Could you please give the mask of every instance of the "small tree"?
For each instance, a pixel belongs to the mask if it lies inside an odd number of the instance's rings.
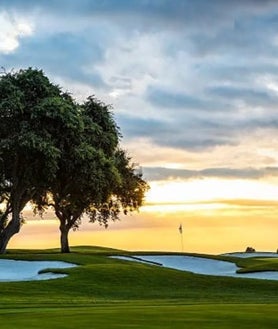
[[[15,234],[19,232],[22,222],[22,218],[21,213],[27,202],[31,200],[37,189],[42,189],[46,188],[55,175],[60,154],[53,140],[47,124],[47,113],[41,110],[45,103],[60,101],[60,106],[67,107],[69,106],[67,98],[63,95],[58,87],[50,83],[40,70],[27,69],[14,73],[5,73],[1,75],[0,80],[0,193],[0,199],[3,209],[0,215],[0,253],[5,252],[6,247],[11,237]]]
[[[39,211],[45,207],[52,206],[60,222],[60,234],[61,252],[65,253],[70,252],[68,237],[69,231],[77,229],[83,215],[87,214],[92,222],[97,221],[107,227],[108,221],[117,219],[121,209],[125,213],[138,209],[142,202],[147,185],[135,172],[124,152],[118,150],[118,146],[120,134],[109,107],[90,96],[80,109],[80,116],[83,121],[83,129],[79,133],[69,137],[64,134],[60,137],[60,149],[62,153],[59,162],[57,174],[50,187],[49,191],[45,195],[40,194],[36,201]]]

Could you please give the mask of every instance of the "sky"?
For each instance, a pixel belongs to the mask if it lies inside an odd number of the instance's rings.
[[[113,113],[123,135],[121,143],[135,162],[142,166],[144,176],[151,188],[146,197],[146,203],[140,212],[111,225],[108,230],[84,223],[79,232],[71,234],[72,243],[99,244],[126,249],[181,250],[181,237],[177,229],[182,223],[185,250],[211,253],[245,249],[248,245],[261,250],[277,250],[278,216],[278,111],[278,1],[242,0],[60,0],[0,0],[0,65],[3,71],[32,67],[42,69],[48,77],[81,102],[91,95],[113,106]],[[57,224],[50,213],[48,221],[37,222],[27,211],[30,220],[14,240],[13,246],[57,245]]]

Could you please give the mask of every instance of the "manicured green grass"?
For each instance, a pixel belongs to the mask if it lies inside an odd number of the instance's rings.
[[[138,305],[113,305],[67,308],[55,307],[57,308],[44,308],[26,309],[18,311],[12,310],[0,311],[0,319],[4,329],[25,328],[34,329],[55,328],[66,329],[86,328],[111,329],[122,328],[173,329],[185,329],[183,328],[196,329],[204,328],[211,329],[220,328],[224,329],[229,328],[253,329],[276,328],[278,319],[277,309],[277,305],[217,305],[181,305],[173,306],[163,305]]]
[[[21,328],[123,328],[233,328],[276,328],[278,321],[277,307],[278,303],[278,282],[274,281],[217,277],[200,275],[144,264],[112,259],[106,256],[118,254],[133,254],[127,252],[111,249],[84,246],[72,248],[72,254],[60,254],[58,250],[12,250],[1,258],[37,260],[61,260],[75,263],[81,265],[75,268],[52,270],[56,272],[69,274],[67,278],[44,281],[16,282],[0,283],[0,329]],[[275,264],[275,260],[253,260],[242,261],[235,258],[234,261],[240,262],[247,268],[259,266],[268,268],[271,264]]]
[[[256,272],[265,271],[278,271],[278,258],[253,258],[249,259],[241,259],[237,261],[236,262],[238,266],[243,267],[237,272],[240,273]]]

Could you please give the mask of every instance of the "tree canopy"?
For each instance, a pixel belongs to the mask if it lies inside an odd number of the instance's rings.
[[[125,151],[121,150],[119,145],[120,133],[112,114],[110,107],[99,101],[94,96],[89,97],[83,104],[79,104],[67,93],[62,92],[59,87],[51,83],[41,70],[29,68],[15,73],[5,73],[0,78],[0,193],[2,208],[0,215],[0,252],[4,252],[10,237],[19,232],[22,221],[21,213],[27,203],[32,201],[36,210],[42,212],[48,207],[53,207],[56,215],[60,222],[61,240],[61,252],[69,252],[68,234],[70,230],[77,228],[83,215],[87,214],[92,222],[96,221],[107,226],[110,219],[116,220],[121,212],[125,213],[136,210],[142,205],[144,194],[148,186],[134,166]]]
[[[61,156],[60,151],[56,146],[51,135],[52,126],[44,124],[47,117],[47,112],[43,111],[42,108],[44,103],[59,98],[65,105],[68,101],[63,95],[58,87],[50,83],[41,71],[29,69],[27,70],[22,70],[16,73],[10,73],[2,75],[0,79],[0,148],[1,176],[0,191],[2,208],[0,220],[0,252],[4,252],[9,239],[15,234],[19,232],[22,221],[21,213],[27,202],[31,200],[37,188],[45,189],[55,176],[58,165],[58,160]]]

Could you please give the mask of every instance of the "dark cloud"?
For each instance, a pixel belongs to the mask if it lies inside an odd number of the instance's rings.
[[[153,104],[160,107],[183,109],[189,108],[190,109],[199,109],[204,107],[204,102],[200,99],[196,97],[188,95],[188,94],[175,93],[163,90],[158,88],[150,87],[147,92],[146,96],[147,100],[151,102]]]
[[[277,77],[278,73],[278,67],[275,61],[263,62],[258,61],[254,62],[251,58],[249,62],[247,57],[245,62],[240,64],[235,62],[227,61],[221,63],[217,62],[218,61],[209,63],[205,62],[199,64],[199,71],[202,72],[203,77],[208,79],[213,76],[216,82],[224,84],[228,82],[232,84],[235,83],[239,84],[244,84],[248,83],[249,88],[254,81],[257,77],[266,74],[270,77]]]
[[[259,179],[265,177],[273,176],[278,177],[278,167],[268,167],[256,169],[257,168],[245,168],[241,169],[223,168],[210,168],[202,170],[171,169],[170,168],[154,167],[143,167],[143,174],[145,179],[155,181],[167,180],[174,179],[180,179],[185,180],[194,179],[213,178],[240,179]]]
[[[225,100],[229,99],[231,101],[236,101],[240,100],[245,102],[246,104],[259,106],[261,105],[270,106],[278,103],[278,99],[277,95],[270,91],[265,89],[256,89],[256,86],[252,89],[248,87],[223,86],[218,86],[216,87],[212,87],[207,90],[210,95],[222,98]]]
[[[1,0],[0,8],[5,9],[14,9],[24,11],[36,10],[40,8],[44,11],[55,13],[91,16],[96,15],[112,16],[121,18],[123,16],[133,17],[130,21],[137,23],[136,17],[140,17],[141,20],[149,19],[153,23],[160,21],[170,27],[167,22],[175,23],[180,22],[187,25],[193,25],[201,28],[211,26],[221,23],[234,22],[234,16],[239,14],[243,15],[251,13],[257,14],[261,12],[270,11],[277,5],[276,1],[237,0],[233,1],[213,0],[214,1],[200,0],[127,0],[66,0],[5,0]],[[230,21],[226,19],[230,17]]]
[[[148,101],[153,105],[159,108],[183,110],[186,115],[186,110],[193,110],[196,114],[196,110],[200,112],[205,112],[209,113],[214,112],[226,110],[224,111],[235,110],[230,104],[230,99],[228,101],[223,98],[222,100],[215,100],[215,98],[210,96],[215,92],[216,88],[211,88],[207,94],[207,95],[200,93],[202,92],[196,93],[196,97],[185,92],[184,93],[178,92],[168,91],[159,87],[149,86],[146,92],[145,96]]]
[[[242,135],[248,136],[260,129],[278,129],[278,119],[275,107],[277,102],[277,98],[266,93],[257,91],[225,88],[217,88],[212,91],[220,97],[226,98],[232,103],[238,100],[245,100],[247,104],[252,107],[243,116],[238,108],[227,105],[219,100],[219,104],[217,104],[218,112],[214,109],[209,111],[207,106],[196,108],[192,111],[186,110],[187,103],[176,104],[176,109],[166,102],[163,105],[164,93],[159,102],[155,102],[160,114],[157,119],[147,117],[143,118],[136,115],[128,114],[116,114],[116,118],[119,125],[125,138],[135,140],[141,137],[147,138],[157,145],[170,147],[197,152],[217,146],[224,145],[231,145],[235,146],[241,143]],[[274,111],[267,111],[267,107],[259,111],[259,114],[254,113],[252,106],[265,104]],[[161,107],[157,106],[161,103]]]
[[[237,56],[239,60],[245,60],[243,56],[247,56],[256,61],[260,59],[263,59],[270,54],[273,56],[277,56],[278,51],[272,39],[274,32],[277,28],[277,23],[273,24],[271,22],[273,18],[271,14],[268,13],[265,17],[260,17],[259,20],[257,16],[239,17],[235,17],[232,25],[221,28],[217,28],[215,33],[210,34],[201,32],[201,29],[189,36],[192,45],[193,54],[201,56],[201,57],[216,53],[220,56],[230,57]]]
[[[141,137],[148,138],[156,144],[162,146],[166,146],[181,149],[189,149],[192,151],[197,151],[219,145],[231,144],[229,145],[235,144],[235,140],[233,137],[233,127],[229,128],[220,121],[213,121],[191,117],[187,117],[183,115],[178,115],[170,121],[159,119],[143,119],[139,117],[120,115],[116,115],[116,119],[120,126],[123,134],[128,139],[137,139]]]

